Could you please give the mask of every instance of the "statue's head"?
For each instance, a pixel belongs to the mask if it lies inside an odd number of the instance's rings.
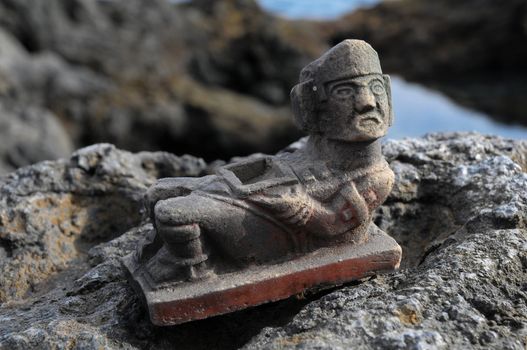
[[[393,120],[390,84],[389,76],[382,73],[378,56],[375,50],[367,43],[361,40],[352,40],[348,39],[336,45],[319,58],[308,65],[301,71],[299,84],[294,87],[291,92],[291,97],[295,122],[302,130],[310,134],[320,134],[325,138],[349,142],[354,142],[374,140],[385,135]]]

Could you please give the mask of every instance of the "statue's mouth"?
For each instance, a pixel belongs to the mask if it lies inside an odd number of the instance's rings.
[[[377,125],[381,124],[381,119],[376,116],[367,115],[362,117],[361,117],[359,121],[360,124],[377,124]]]

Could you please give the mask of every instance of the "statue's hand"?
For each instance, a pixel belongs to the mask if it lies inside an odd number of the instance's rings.
[[[247,200],[255,204],[272,212],[277,219],[291,225],[301,226],[305,225],[312,215],[314,203],[310,196],[305,191],[301,186],[294,186],[287,188],[279,188],[267,191],[263,193],[253,195],[247,198]]]

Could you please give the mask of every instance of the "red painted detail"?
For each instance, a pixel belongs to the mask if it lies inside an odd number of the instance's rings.
[[[360,194],[365,200],[367,204],[369,210],[371,211],[377,208],[380,204],[379,198],[375,190],[371,188]]]
[[[340,210],[339,213],[340,220],[345,223],[349,223],[353,224],[353,228],[354,227],[358,225],[357,220],[358,222],[357,212],[352,203],[347,202]]]

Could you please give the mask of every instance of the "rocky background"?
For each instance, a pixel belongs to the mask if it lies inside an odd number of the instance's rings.
[[[259,151],[268,152],[277,150],[299,136],[290,123],[288,101],[289,91],[297,78],[299,69],[324,47],[311,41],[309,32],[304,28],[273,17],[263,12],[254,1],[197,1],[176,7],[164,0],[99,1],[85,0],[52,0],[39,3],[29,0],[1,0],[0,5],[0,118],[2,122],[0,156],[3,172],[44,159],[52,159],[70,154],[77,147],[103,141],[131,150],[164,150],[179,153],[193,153],[211,159]]]
[[[524,104],[527,76],[527,4],[521,0],[497,1],[485,0],[389,1],[331,22],[288,21],[263,12],[253,0],[193,1],[175,6],[163,0],[94,1],[90,0],[0,0],[0,349],[169,349],[302,348],[335,349],[362,348],[385,349],[488,348],[525,349],[527,336],[527,143],[474,134],[437,134],[418,139],[388,142],[383,149],[397,178],[393,193],[377,214],[376,223],[399,241],[405,253],[401,271],[228,315],[168,328],[152,327],[141,304],[128,282],[118,259],[131,251],[149,226],[141,202],[145,191],[157,178],[169,176],[198,176],[213,172],[218,160],[258,152],[273,153],[299,137],[290,121],[288,95],[301,67],[330,45],[346,37],[365,38],[379,51],[384,70],[444,91],[459,102],[502,119],[527,124]]]

